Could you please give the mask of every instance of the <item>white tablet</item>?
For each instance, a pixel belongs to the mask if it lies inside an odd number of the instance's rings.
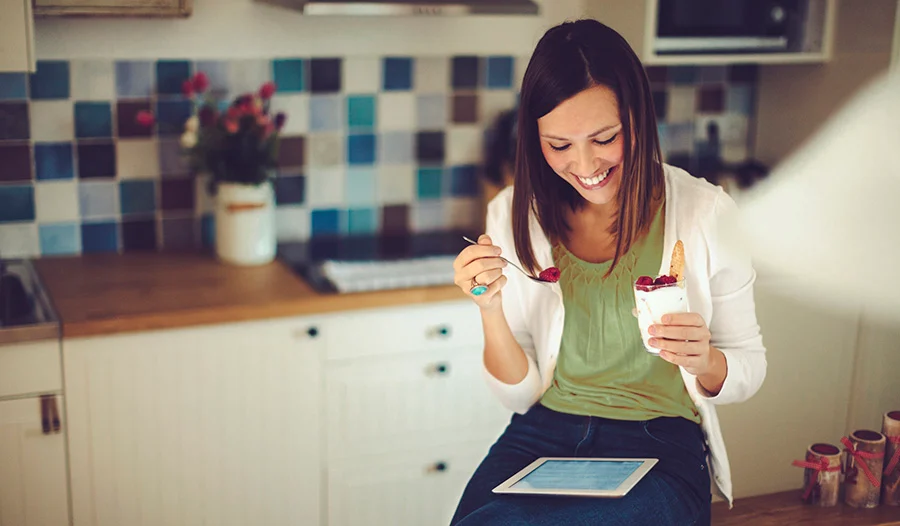
[[[606,458],[571,458],[541,457],[495,488],[492,492],[502,494],[529,494],[618,498],[626,495],[652,468],[659,460],[646,458],[632,459]]]

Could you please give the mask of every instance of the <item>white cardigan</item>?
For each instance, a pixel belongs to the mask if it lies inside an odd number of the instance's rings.
[[[723,219],[737,211],[733,200],[721,189],[680,169],[665,165],[666,197],[664,247],[660,274],[667,273],[674,244],[680,238],[684,244],[688,299],[692,312],[700,313],[710,327],[712,345],[723,352],[727,361],[727,377],[719,394],[711,396],[694,377],[682,369],[682,375],[688,392],[699,410],[710,451],[710,472],[720,495],[733,504],[730,468],[714,405],[741,402],[755,394],[763,382],[767,368],[765,351],[756,318],[753,291],[756,276],[748,256],[724,251],[717,238]],[[484,369],[488,383],[503,405],[512,411],[523,413],[539,400],[552,381],[563,330],[565,316],[561,289],[557,283],[551,286],[534,283],[513,269],[505,273],[509,280],[502,292],[503,310],[513,333],[526,354],[529,368],[526,376],[520,383],[513,385],[501,382]],[[511,223],[512,188],[507,188],[489,203],[486,232],[510,260],[517,263]],[[539,268],[553,266],[550,243],[532,213],[531,222],[531,240]]]

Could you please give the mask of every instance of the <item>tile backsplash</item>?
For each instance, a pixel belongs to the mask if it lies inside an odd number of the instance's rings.
[[[303,240],[312,236],[412,232],[476,227],[481,215],[479,176],[485,131],[499,113],[515,106],[519,78],[528,58],[503,56],[288,58],[209,61],[170,60],[148,61],[39,61],[36,74],[0,73],[0,257],[18,257],[140,250],[186,250],[210,245],[213,238],[212,200],[206,193],[204,180],[192,176],[181,155],[178,138],[191,106],[181,95],[181,82],[194,72],[205,71],[213,89],[235,97],[273,79],[279,90],[273,99],[273,110],[288,113],[275,184],[279,241]],[[698,173],[711,158],[737,162],[748,158],[748,129],[754,113],[756,69],[748,66],[649,68],[663,149],[668,161]],[[153,110],[159,122],[155,130],[135,124],[140,110]]]

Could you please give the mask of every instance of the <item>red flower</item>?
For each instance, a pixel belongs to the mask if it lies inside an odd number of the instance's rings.
[[[199,72],[193,77],[192,82],[194,90],[198,93],[202,93],[206,91],[209,86],[209,79],[207,75],[203,72]]]
[[[189,80],[185,80],[182,85],[182,92],[184,96],[189,97],[193,96],[194,92],[194,88],[193,83]]]
[[[142,110],[137,113],[136,118],[136,122],[140,125],[146,127],[152,127],[155,122],[155,117],[150,111]]]
[[[231,134],[237,133],[239,130],[239,125],[236,121],[232,120],[225,120],[224,124],[226,131]]]
[[[270,81],[262,85],[259,90],[259,95],[261,99],[267,100],[271,98],[275,94],[277,87],[275,83]]]
[[[211,126],[215,123],[216,117],[216,111],[212,107],[207,105],[202,107],[199,111],[198,116],[201,126],[206,127]]]

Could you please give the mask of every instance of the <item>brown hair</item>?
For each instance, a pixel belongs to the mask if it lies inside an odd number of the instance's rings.
[[[653,220],[654,204],[664,196],[664,176],[652,96],[646,74],[640,61],[623,37],[607,26],[595,20],[581,20],[564,23],[549,30],[540,40],[531,58],[524,76],[520,99],[515,183],[513,192],[512,223],[517,256],[527,270],[535,274],[537,264],[530,238],[529,215],[534,212],[542,229],[552,243],[567,239],[570,228],[566,220],[566,210],[579,210],[586,202],[572,186],[557,175],[547,163],[541,150],[537,121],[564,101],[591,87],[602,85],[615,92],[622,125],[624,156],[621,181],[616,199],[617,210],[611,233],[615,236],[616,250],[609,274]]]

